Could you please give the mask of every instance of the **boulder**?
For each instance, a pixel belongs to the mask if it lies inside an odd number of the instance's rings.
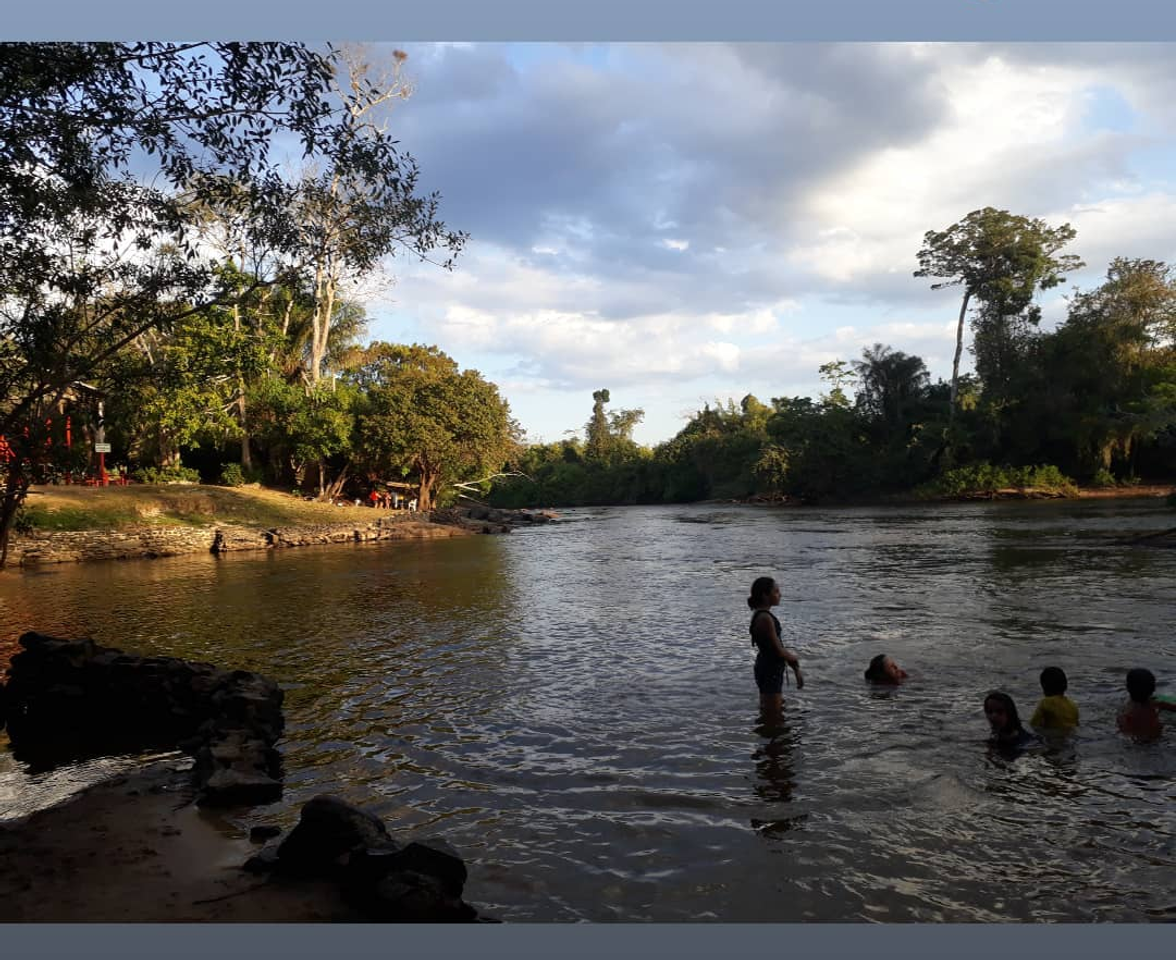
[[[281,871],[301,875],[331,872],[346,865],[345,856],[365,847],[378,847],[390,840],[386,827],[379,818],[330,795],[318,795],[303,805],[298,823],[278,848],[278,866]]]

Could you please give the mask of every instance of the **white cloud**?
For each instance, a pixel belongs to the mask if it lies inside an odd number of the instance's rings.
[[[603,55],[550,45],[516,63],[512,49],[485,45],[416,57],[418,96],[396,113],[404,144],[420,161],[427,187],[442,191],[442,216],[473,236],[453,274],[401,262],[396,304],[377,316],[372,334],[434,341],[464,364],[496,365],[540,433],[553,436],[582,424],[584,391],[604,386],[625,392],[648,415],[637,436],[661,440],[681,426],[676,415],[697,396],[783,395],[814,388],[817,366],[832,359],[855,359],[875,341],[924,358],[936,377],[950,373],[958,296],[911,277],[923,236],[987,204],[1077,227],[1076,251],[1091,267],[1070,281],[1090,286],[1114,255],[1176,260],[1176,196],[1166,158],[1176,154],[1176,60],[1169,47],[946,44],[752,45],[611,46]],[[1064,315],[1063,289],[1041,298],[1048,324]]]

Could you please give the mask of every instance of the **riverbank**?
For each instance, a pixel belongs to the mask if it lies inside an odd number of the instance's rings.
[[[1143,484],[1133,486],[1111,487],[1076,487],[1072,493],[1028,488],[1007,488],[933,497],[919,496],[909,492],[849,501],[838,501],[835,506],[898,506],[914,504],[945,503],[998,500],[1081,499],[1157,499],[1176,495],[1176,484]],[[708,503],[735,503],[749,505],[801,507],[807,505],[802,501],[784,496],[753,496],[728,500],[701,501]]]
[[[200,553],[271,549],[315,544],[454,537],[479,532],[464,526],[433,522],[428,513],[335,505],[304,500],[287,493],[258,487],[232,488],[194,485],[135,485],[124,487],[39,486],[31,488],[25,511],[25,528],[11,537],[8,563],[14,567],[79,561],[146,558]]]
[[[354,921],[360,919],[330,882],[319,880],[268,882],[240,868],[260,847],[224,815],[194,805],[187,760],[161,761],[142,770],[94,786],[55,806],[0,826],[0,922],[311,922]]]

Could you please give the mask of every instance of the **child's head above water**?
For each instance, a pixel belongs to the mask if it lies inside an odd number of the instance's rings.
[[[889,683],[896,683],[907,676],[906,672],[889,656],[885,654],[877,654],[870,662],[865,672],[865,679],[872,682]]]
[[[1131,700],[1138,703],[1147,703],[1154,693],[1156,686],[1155,676],[1149,670],[1142,668],[1136,668],[1128,671],[1126,678],[1126,686]]]
[[[1040,682],[1043,692],[1047,696],[1055,696],[1064,694],[1068,686],[1068,681],[1065,673],[1061,668],[1052,666],[1044,669],[1040,675]]]
[[[998,691],[991,691],[986,696],[984,702],[984,710],[992,728],[993,735],[997,737],[1020,734],[1023,729],[1014,701],[1008,694]]]

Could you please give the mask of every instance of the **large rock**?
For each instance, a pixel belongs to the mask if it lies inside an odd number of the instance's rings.
[[[10,741],[17,756],[37,757],[66,746],[80,756],[167,746],[178,747],[196,756],[193,772],[198,802],[221,806],[265,804],[281,797],[281,759],[274,746],[283,729],[282,690],[273,680],[247,671],[223,671],[209,664],[164,657],[141,657],[97,645],[93,640],[65,640],[28,632],[19,639],[23,650],[12,658],[6,694]]]
[[[346,865],[346,857],[367,847],[379,847],[390,842],[387,829],[379,818],[332,795],[318,795],[303,805],[299,822],[279,846],[277,852],[277,867],[281,872],[302,875],[329,873]]]

